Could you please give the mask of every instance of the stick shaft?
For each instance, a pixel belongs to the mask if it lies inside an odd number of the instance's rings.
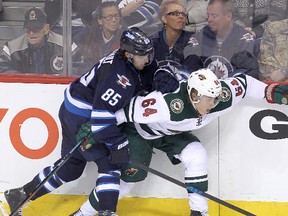
[[[229,208],[242,214],[248,216],[257,216],[227,202],[218,198],[207,193],[199,190],[194,187],[190,186],[187,187],[184,183],[167,175],[156,170],[146,166],[142,164],[132,160],[130,160],[130,163],[146,171],[154,174],[160,177],[177,185],[186,189],[191,192],[196,193],[211,200]]]
[[[66,162],[78,148],[82,143],[82,141],[79,141],[70,151],[67,155],[64,156],[58,164],[54,166],[54,167],[51,171],[37,186],[19,205],[9,216],[14,216],[17,211],[21,208],[37,193],[44,185]]]

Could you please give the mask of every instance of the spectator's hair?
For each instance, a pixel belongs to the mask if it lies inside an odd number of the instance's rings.
[[[181,0],[164,0],[161,4],[160,6],[159,17],[161,21],[161,17],[167,14],[168,10],[167,12],[168,8],[168,5],[173,4],[177,4],[181,6],[185,9],[185,6]]]
[[[121,13],[119,8],[117,4],[113,1],[106,1],[108,2],[104,2],[100,4],[92,14],[92,16],[94,20],[94,21],[98,21],[97,20],[102,18],[103,16],[103,9],[110,7],[114,7],[118,8],[120,17],[121,15]]]
[[[230,12],[231,12],[233,16],[234,12],[234,9],[235,11],[233,3],[231,0],[211,0],[208,2],[208,6],[213,4],[217,2],[220,2],[222,6],[222,10],[223,14],[226,14]]]

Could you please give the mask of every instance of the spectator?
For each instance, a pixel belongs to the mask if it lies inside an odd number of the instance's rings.
[[[49,24],[47,24],[47,17],[43,11],[34,7],[26,12],[24,26],[25,34],[11,41],[6,42],[0,55],[0,72],[28,73],[37,74],[63,74],[63,37],[49,30]],[[80,73],[76,65],[77,63],[82,62],[82,58],[79,54],[77,45],[72,42],[71,48],[74,65],[73,69],[73,73]]]
[[[96,0],[72,0],[72,15],[71,19],[72,25],[72,40],[77,44],[81,43],[83,38],[86,33],[88,26],[91,26],[92,20],[92,16],[93,8],[96,8]],[[63,33],[63,19],[62,14],[63,8],[62,6],[64,1],[60,0],[45,0],[44,11],[47,15],[47,21],[50,26],[52,31],[62,35]]]
[[[4,12],[3,11],[3,2],[4,1],[0,0],[0,13]]]
[[[188,42],[192,34],[183,30],[186,24],[187,16],[186,10],[184,4],[179,0],[167,0],[162,2],[160,6],[160,13],[159,15],[161,19],[163,26],[162,30],[158,32],[151,36],[152,39],[155,45],[155,59],[159,62],[166,60],[180,64],[182,64],[184,60],[183,50],[185,46]]]
[[[259,63],[260,74],[259,75],[260,80],[271,82],[279,82],[283,81],[288,82],[288,45],[287,47],[288,41],[288,19],[284,19],[284,20],[272,22],[270,23],[264,33],[261,43],[260,48],[260,52],[258,57]]]
[[[134,27],[138,27],[144,30],[149,35],[154,33],[158,31],[159,29],[160,22],[159,17],[159,5],[161,4],[162,0],[157,0],[151,1],[145,0],[122,0],[119,4],[119,8],[120,8],[124,23],[128,26],[128,28]]]
[[[204,68],[209,68],[214,71],[219,78],[226,78],[234,75],[236,71],[231,63],[232,56],[242,51],[246,51],[250,53],[256,62],[257,61],[254,55],[254,40],[252,34],[239,25],[233,23],[233,13],[234,9],[232,1],[228,0],[210,0],[207,7],[208,23],[201,31],[193,35],[184,50],[185,58],[189,58],[190,55],[197,55],[202,57]],[[241,60],[236,57],[236,59]]]
[[[235,9],[234,19],[237,24],[239,24],[251,33],[252,33],[255,38],[261,38],[265,29],[266,29],[269,22],[271,22],[284,19],[287,15],[286,11],[287,5],[287,0],[282,1],[276,0],[249,0],[245,1],[241,0],[233,0],[234,5]]]
[[[93,19],[94,21],[91,25],[90,29],[85,36],[82,43],[79,45],[85,58],[94,64],[96,62],[116,49],[119,48],[120,44],[119,41],[124,28],[121,24],[121,17],[120,10],[115,2],[107,1],[109,2],[104,2],[99,5],[95,11]]]

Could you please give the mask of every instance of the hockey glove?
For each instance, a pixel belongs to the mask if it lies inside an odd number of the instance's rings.
[[[82,151],[84,151],[92,147],[92,145],[94,145],[98,143],[94,137],[94,135],[91,130],[91,123],[89,122],[85,122],[87,123],[82,124],[76,136],[77,142],[81,142],[79,141],[83,140],[83,142],[81,146]]]
[[[273,84],[269,84],[265,89],[265,96],[266,100],[270,103],[283,104],[288,104],[288,85],[276,83],[271,83]]]
[[[170,66],[163,66],[156,71],[154,75],[154,78],[152,86],[153,90],[160,91],[162,94],[175,91],[179,86],[179,83],[173,72],[173,71]]]
[[[112,148],[110,148],[109,160],[111,164],[119,166],[119,168],[121,168],[125,167],[129,163],[130,157],[129,149],[128,144],[129,143],[127,139],[125,142],[115,146],[112,146]]]

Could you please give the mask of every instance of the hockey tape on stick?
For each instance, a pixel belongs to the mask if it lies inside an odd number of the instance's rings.
[[[209,194],[203,191],[201,191],[196,188],[192,186],[188,186],[188,187],[182,182],[167,175],[160,172],[156,170],[146,166],[142,164],[132,160],[130,160],[130,163],[146,171],[154,174],[160,177],[177,185],[186,189],[191,192],[196,193],[211,200],[229,208],[242,214],[248,216],[256,216],[256,215],[242,209],[227,202]]]
[[[14,216],[18,211],[21,208],[37,193],[50,178],[61,168],[72,155],[81,145],[84,140],[80,140],[75,146],[60,160],[58,164],[54,166],[54,167],[51,171],[37,186],[19,205],[9,216]]]

